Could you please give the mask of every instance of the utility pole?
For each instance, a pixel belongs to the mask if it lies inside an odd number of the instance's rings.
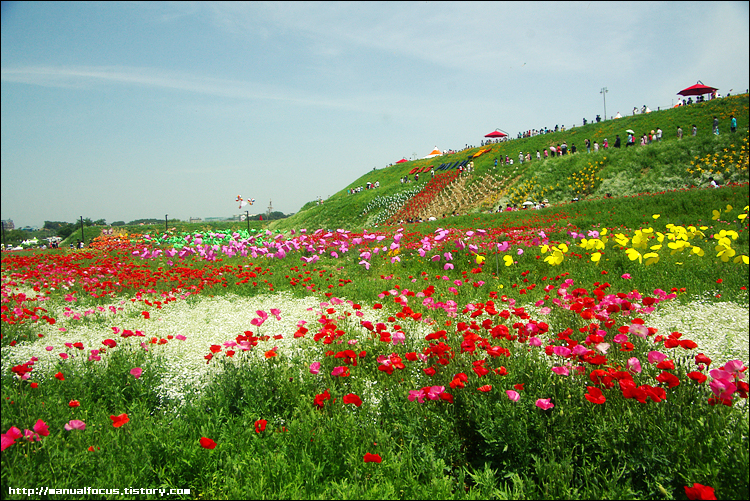
[[[81,240],[84,245],[85,245],[84,229],[84,225],[82,216],[80,216],[81,228]]]
[[[165,214],[165,233],[168,232],[168,214]]]
[[[246,217],[247,227],[248,237],[250,232],[249,217],[249,210],[246,210]]]
[[[603,96],[604,102],[604,120],[606,120],[606,115],[607,117],[606,110],[606,94],[608,91],[606,87],[603,87],[600,92]]]

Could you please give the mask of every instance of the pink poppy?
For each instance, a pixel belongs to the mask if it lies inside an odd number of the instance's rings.
[[[516,402],[520,399],[520,394],[517,392],[513,390],[506,390],[506,393],[508,397],[511,401]]]
[[[552,409],[554,406],[553,402],[552,404],[549,398],[545,399],[538,399],[535,404],[538,407],[544,410]]]

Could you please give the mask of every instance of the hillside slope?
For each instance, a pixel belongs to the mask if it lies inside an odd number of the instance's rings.
[[[748,181],[748,126],[749,122],[748,93],[698,104],[592,124],[563,131],[472,148],[450,155],[412,161],[372,171],[358,178],[321,204],[310,202],[292,217],[271,223],[270,227],[278,229],[339,227],[354,228],[370,227],[413,217],[441,217],[446,209],[460,214],[497,209],[497,205],[520,204],[527,200],[540,202],[546,199],[552,204],[585,197],[621,196],[693,186],[705,186],[710,175],[722,184]],[[474,172],[465,175],[460,187],[455,183],[429,194],[430,167],[437,169],[442,164],[455,164],[465,160],[474,161]],[[575,144],[579,153],[536,161],[536,154],[564,142],[571,148]],[[663,130],[663,141],[639,146],[640,136],[658,128]],[[408,212],[399,209],[422,190],[421,205]],[[635,131],[636,147],[625,148],[628,128]],[[381,187],[352,194],[347,192],[377,181]],[[719,117],[721,135],[715,136],[712,132],[713,116]],[[731,114],[737,118],[738,130],[732,135],[728,128]],[[532,162],[518,163],[519,152],[532,154]],[[593,152],[587,153],[583,141],[589,138]],[[436,176],[455,174],[455,170],[436,171]],[[612,148],[619,133],[623,148]],[[506,155],[514,160],[514,165],[502,165]],[[683,130],[683,139],[677,140],[676,130],[679,125]],[[690,136],[693,124],[698,128],[697,137]],[[599,153],[593,151],[594,142],[600,145]],[[417,182],[413,173],[421,170],[420,177]],[[602,146],[606,138],[610,147],[605,150]],[[407,175],[409,184],[400,182]],[[448,201],[453,192],[458,194]],[[493,167],[497,157],[498,167]]]

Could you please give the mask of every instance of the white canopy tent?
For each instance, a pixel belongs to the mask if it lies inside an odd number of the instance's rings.
[[[431,158],[442,155],[443,153],[435,146],[431,153],[424,157],[423,156],[424,159]]]

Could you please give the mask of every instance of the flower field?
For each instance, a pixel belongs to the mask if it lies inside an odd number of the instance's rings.
[[[746,185],[611,200],[604,212],[595,204],[544,210],[508,225],[501,219],[438,221],[430,225],[352,231],[344,229],[249,233],[241,229],[98,237],[89,249],[2,253],[2,490],[10,500],[8,487],[191,489],[173,498],[679,498],[746,498],[748,494],[748,193]],[[669,206],[682,197],[703,199],[701,206],[656,213],[643,208]]]

